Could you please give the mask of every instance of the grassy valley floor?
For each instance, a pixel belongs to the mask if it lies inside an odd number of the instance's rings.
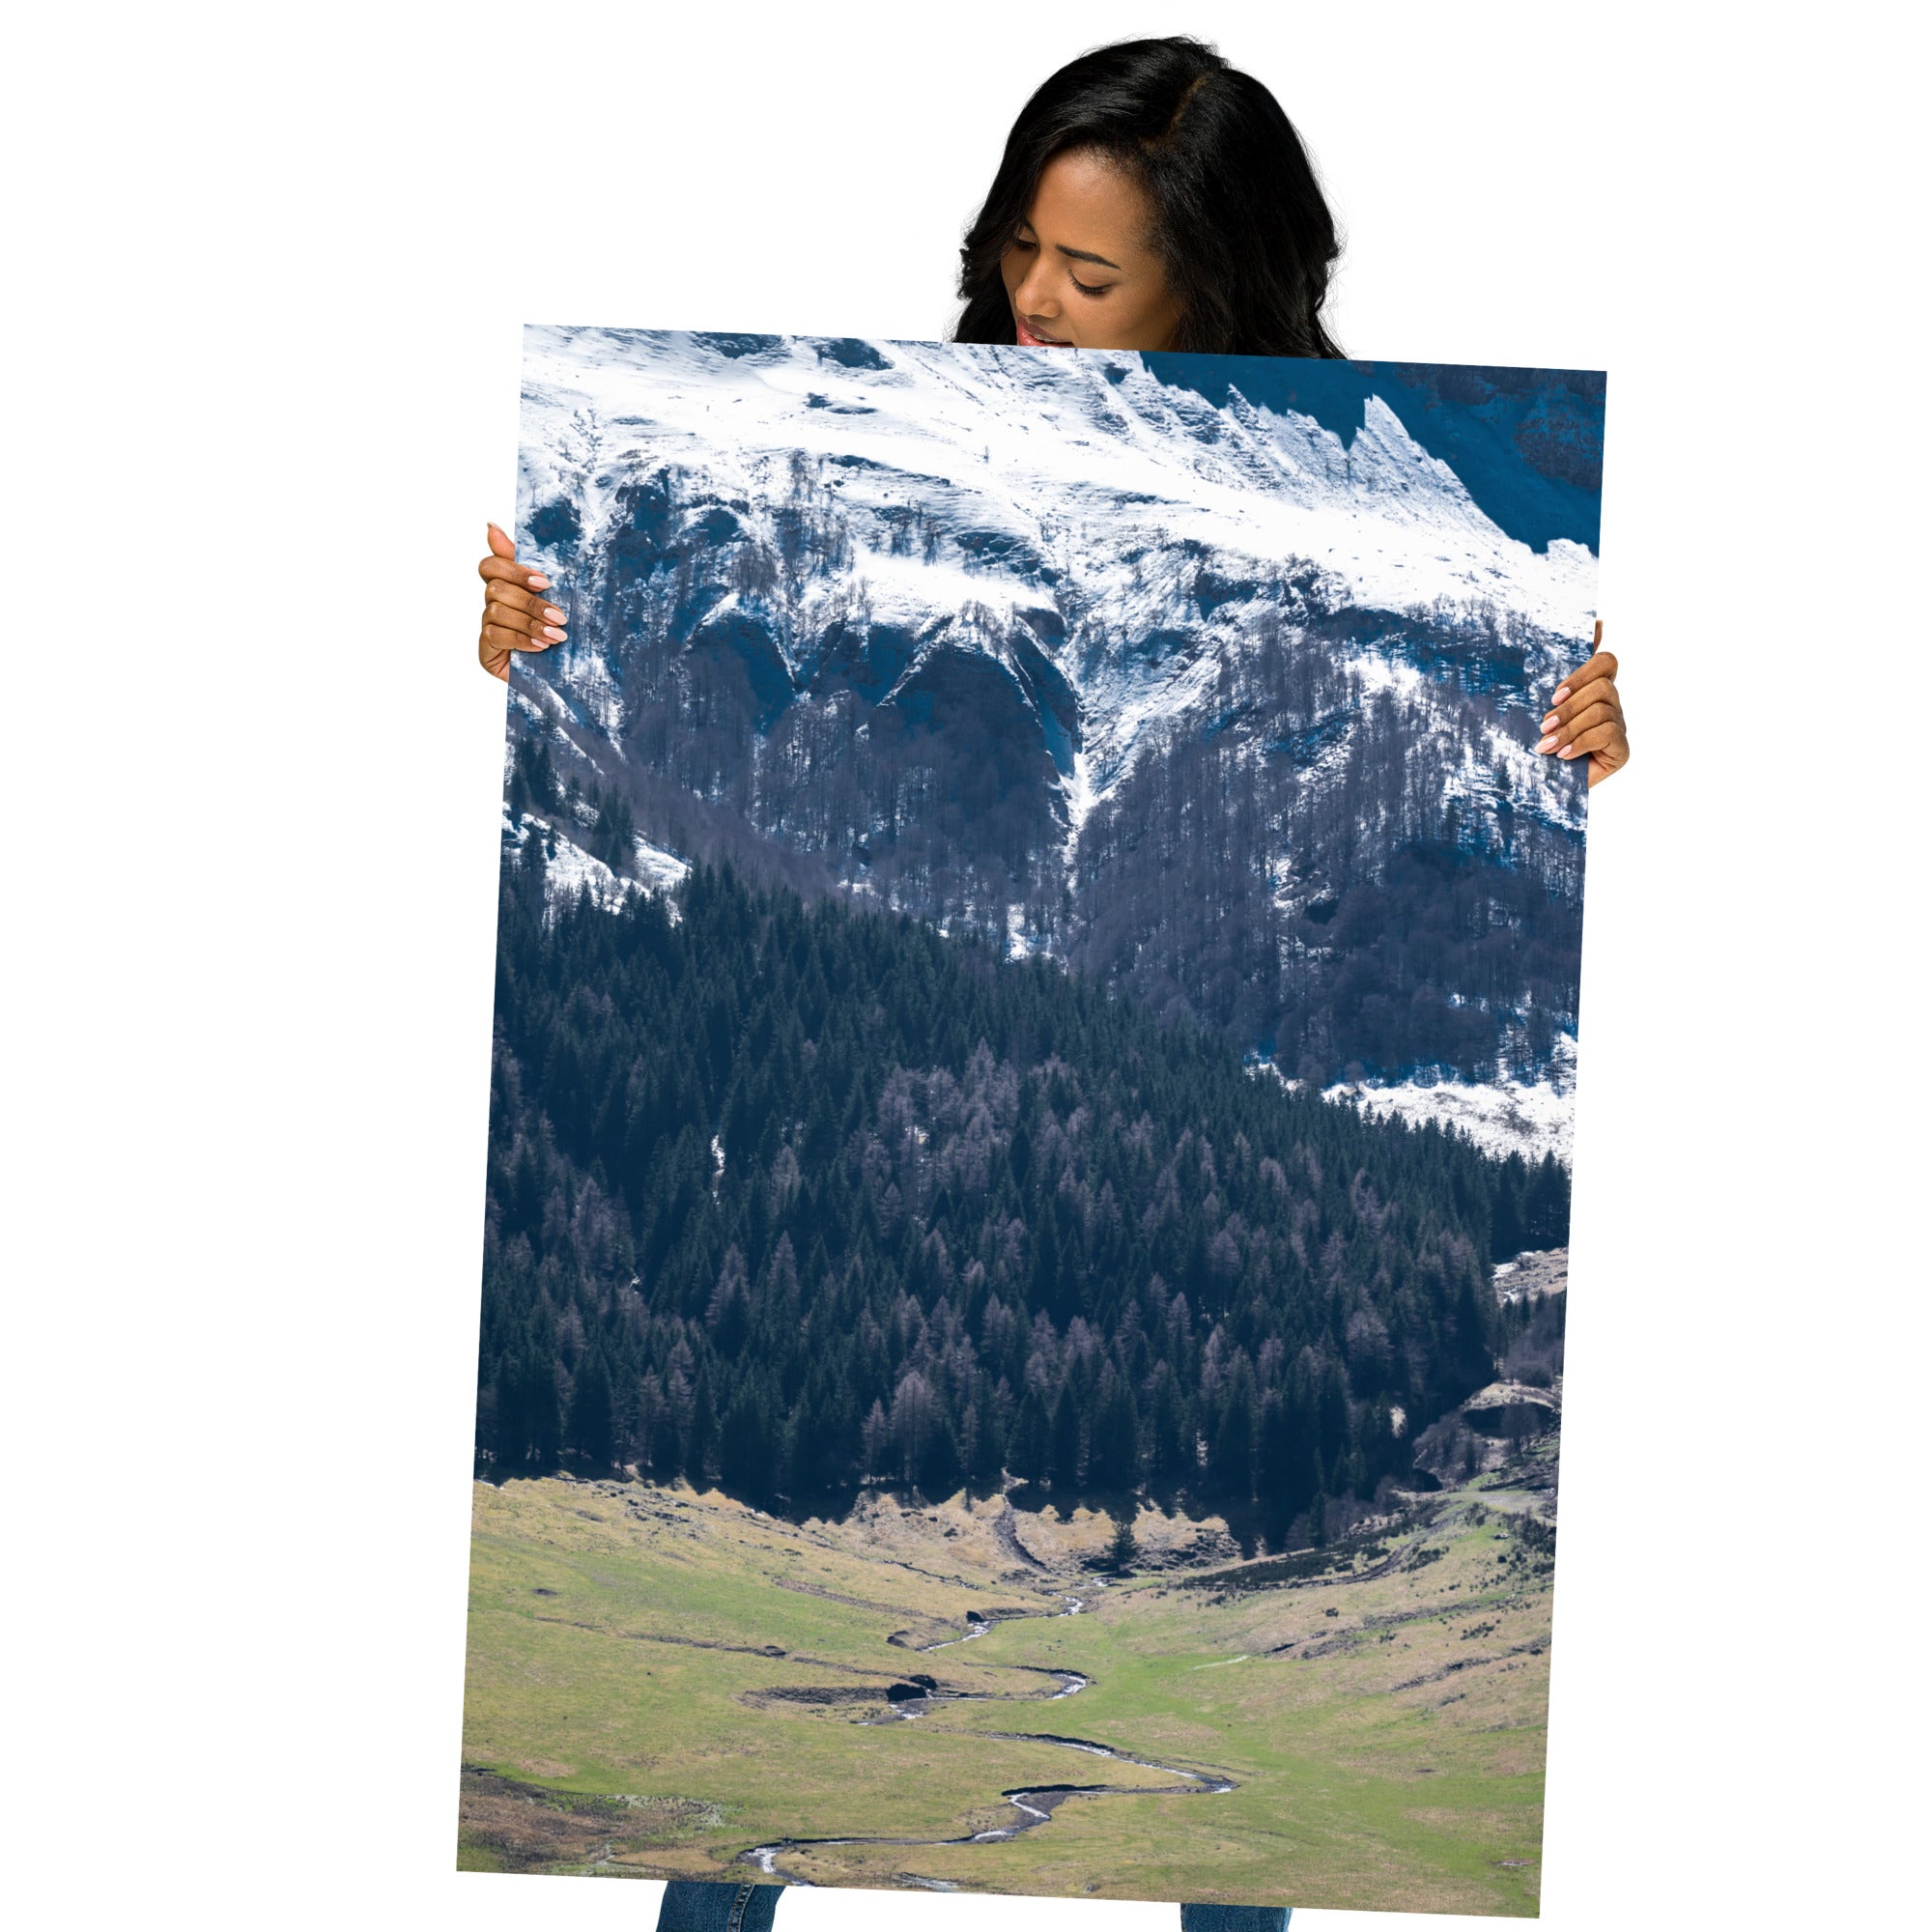
[[[868,1492],[843,1520],[783,1521],[715,1493],[632,1482],[514,1481],[475,1490],[461,1854],[464,1868],[672,1877],[776,1876],[813,1884],[1529,1915],[1537,1911],[1551,1600],[1553,1447],[1408,1506],[1325,1551],[1242,1562],[1224,1523],[1141,1509],[1137,1570],[1104,1575],[1109,1517],[959,1494],[933,1506]]]

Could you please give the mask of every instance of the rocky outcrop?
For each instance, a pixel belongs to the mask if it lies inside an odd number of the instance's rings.
[[[1560,1419],[1560,1396],[1557,1390],[1521,1382],[1498,1381],[1476,1393],[1463,1406],[1461,1413],[1467,1428],[1485,1435],[1514,1439],[1544,1433],[1558,1426]]]

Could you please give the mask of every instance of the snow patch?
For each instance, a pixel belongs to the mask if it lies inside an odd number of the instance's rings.
[[[527,813],[514,820],[505,805],[501,830],[505,843],[522,850],[533,829],[547,833],[555,852],[546,860],[546,891],[552,905],[574,898],[586,885],[600,904],[617,908],[633,893],[657,893],[668,896],[691,870],[688,863],[638,837],[638,868],[645,875],[642,881],[620,876],[607,864],[582,848],[553,824]],[[673,920],[678,916],[674,905],[670,906]]]
[[[1027,930],[1025,923],[1025,907],[1023,903],[1012,903],[1007,909],[1007,956],[1013,960],[1026,959],[1036,949],[1035,942]]]
[[[1547,1078],[1532,1083],[1499,1077],[1486,1084],[1446,1081],[1427,1085],[1415,1080],[1397,1084],[1339,1083],[1322,1091],[1324,1100],[1354,1105],[1377,1118],[1399,1118],[1417,1127],[1431,1122],[1462,1132],[1485,1152],[1500,1157],[1516,1152],[1534,1163],[1549,1152],[1567,1169],[1572,1165],[1576,1051],[1575,1040],[1560,1035]]]
[[[684,881],[691,869],[689,863],[639,835],[636,838],[636,866],[645,885],[658,892],[668,894]]]

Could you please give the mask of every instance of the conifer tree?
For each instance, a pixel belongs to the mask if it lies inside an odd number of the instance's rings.
[[[611,1385],[601,1354],[592,1354],[580,1371],[573,1389],[569,1426],[570,1443],[577,1453],[600,1468],[607,1468],[615,1462],[614,1424]]]
[[[1322,1548],[1326,1542],[1325,1527],[1328,1498],[1319,1489],[1309,1504],[1309,1536],[1311,1547]]]
[[[526,1440],[526,1459],[541,1469],[554,1468],[562,1450],[563,1421],[554,1361],[539,1353],[525,1357],[520,1392]]]
[[[1048,1473],[1050,1482],[1057,1492],[1077,1490],[1082,1477],[1081,1434],[1076,1393],[1070,1388],[1060,1397],[1053,1413]]]
[[[1045,1481],[1052,1459],[1052,1419],[1037,1386],[1030,1384],[1022,1401],[1009,1448],[1008,1466],[1015,1475],[1036,1484]]]

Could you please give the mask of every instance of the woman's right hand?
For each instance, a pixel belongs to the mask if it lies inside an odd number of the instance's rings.
[[[487,587],[478,649],[479,662],[487,672],[507,682],[511,654],[516,651],[542,651],[566,639],[565,613],[537,593],[550,590],[549,578],[515,561],[515,544],[497,526],[488,525],[489,554],[477,566]]]

